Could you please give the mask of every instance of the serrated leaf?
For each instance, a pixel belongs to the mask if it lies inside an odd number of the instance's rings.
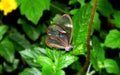
[[[37,68],[31,67],[33,68],[26,68],[21,72],[17,75],[42,75],[40,71],[40,70],[37,69]]]
[[[41,27],[43,26],[39,26],[39,29],[37,26],[37,28],[32,26],[32,25],[28,23],[21,19],[20,19],[17,21],[19,22],[17,23],[22,25],[23,32],[24,31],[29,38],[34,41],[38,39],[40,35],[41,31],[42,28]]]
[[[35,47],[31,49],[26,49],[22,51],[20,51],[20,54],[25,61],[31,66],[39,66],[39,65],[33,62],[33,60],[41,55],[42,56],[46,55],[45,54],[45,50],[43,48],[37,47]]]
[[[11,63],[12,63],[14,59],[14,55],[15,51],[13,43],[9,40],[7,39],[9,38],[6,38],[0,42],[0,54],[4,59],[5,57],[5,61],[6,60]]]
[[[44,67],[42,69],[42,75],[50,75],[48,74],[55,75],[65,75],[65,72],[62,70],[55,70],[51,67],[48,66]]]
[[[26,16],[26,18],[35,24],[37,24],[39,20],[43,14],[44,9],[45,10],[49,10],[50,0],[22,0],[22,2],[20,1],[17,2],[21,2],[20,6],[20,10],[21,14]]]
[[[86,44],[88,29],[88,27],[91,14],[92,6],[89,4],[85,4],[87,5],[82,6],[73,17],[72,20],[73,18],[73,27],[74,25],[73,30],[74,30],[73,33],[73,41],[74,49],[76,49],[77,45],[83,44],[83,47],[85,47],[84,50],[86,50]]]
[[[111,23],[113,23],[116,27],[120,28],[120,21],[119,23],[120,19],[120,11],[115,11],[113,15],[113,20],[112,18]]]
[[[57,69],[62,69],[67,67],[78,59],[76,56],[68,54],[66,54],[62,56],[58,59]]]
[[[38,63],[44,67],[48,66],[51,67],[55,67],[55,65],[51,59],[45,56],[40,56],[33,61],[37,63]]]
[[[16,59],[14,60],[12,65],[8,65],[8,64],[4,62],[3,65],[3,66],[6,71],[7,72],[11,72],[15,70],[16,69],[17,69],[19,62],[19,61],[20,60]]]
[[[13,41],[14,45],[15,46],[17,50],[21,50],[24,49],[32,47],[31,46],[30,42],[22,35],[14,28],[13,28],[10,33],[9,36],[9,38]]]
[[[0,40],[1,40],[3,36],[8,29],[9,28],[5,25],[1,25],[0,28]]]
[[[105,46],[111,48],[115,49],[116,48],[120,48],[120,32],[118,30],[114,29],[113,31],[112,29],[106,37],[104,44]]]
[[[119,68],[117,64],[114,60],[110,59],[106,59],[104,62],[104,65],[107,72],[110,73],[118,74],[119,72]]]

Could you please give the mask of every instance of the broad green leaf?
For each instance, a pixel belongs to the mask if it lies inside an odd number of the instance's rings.
[[[45,56],[41,56],[37,57],[34,61],[34,62],[38,63],[44,67],[48,66],[51,67],[55,67],[55,65],[51,59]]]
[[[20,6],[20,10],[21,14],[26,16],[26,18],[35,24],[37,24],[39,20],[43,14],[44,9],[45,10],[49,10],[50,0],[20,0],[22,1],[17,1],[21,3]]]
[[[11,72],[17,69],[18,68],[19,60],[17,59],[15,59],[12,64],[13,65],[8,65],[8,64],[4,62],[3,65],[4,69],[8,72]]]
[[[30,39],[34,41],[38,39],[41,33],[42,26],[38,26],[37,28],[33,26],[31,25],[33,24],[28,23],[21,19],[20,20],[19,18],[18,23],[22,25],[22,28],[23,30]]]
[[[50,75],[48,74],[55,75],[65,75],[65,72],[62,70],[55,70],[51,67],[48,66],[44,67],[42,69],[42,75]]]
[[[40,56],[44,56],[45,54],[45,50],[43,48],[37,47],[33,47],[35,48],[27,49],[26,49],[22,51],[20,51],[20,54],[25,61],[31,66],[37,66],[38,68],[39,65],[35,63],[34,62],[33,60],[38,57]]]
[[[15,51],[13,43],[7,38],[6,38],[0,42],[0,56],[1,56],[6,60],[11,63],[13,63]]]
[[[1,25],[0,28],[0,41],[2,39],[4,34],[5,34],[8,29],[9,28],[5,25]]]
[[[62,69],[67,67],[78,59],[76,56],[68,54],[65,54],[58,59],[57,69]]]
[[[120,28],[120,11],[115,11],[113,15],[113,18],[115,18],[110,21],[117,27]]]
[[[75,50],[78,46],[79,45],[83,44],[83,49],[86,50],[86,43],[88,32],[88,27],[91,14],[92,6],[89,4],[85,4],[87,5],[82,6],[73,17],[72,20],[73,18],[73,42],[74,48]],[[78,49],[79,51],[79,48]]]
[[[23,36],[25,35],[21,35],[17,30],[13,28],[10,33],[9,36],[9,37],[13,42],[15,46],[16,50],[20,50],[28,48],[32,47],[31,46],[30,42]]]
[[[96,71],[100,71],[101,68],[102,70],[103,66],[103,62],[105,59],[105,52],[103,48],[101,47],[100,42],[98,38],[94,36],[92,39],[92,46],[93,48],[91,52],[91,57],[90,61],[93,66],[94,67]]]
[[[118,75],[118,74],[120,70],[117,64],[114,60],[110,59],[106,59],[104,62],[104,64],[105,68],[108,73],[113,73]]]
[[[102,15],[106,17],[110,16],[113,12],[114,11],[111,4],[110,4],[108,0],[98,0],[97,5],[97,9]],[[91,0],[91,4],[95,3],[94,2],[94,0]]]
[[[106,37],[104,44],[105,46],[111,48],[115,49],[116,48],[120,48],[120,32],[118,30],[114,29],[113,31],[112,29]]]
[[[33,68],[26,68],[21,72],[17,75],[42,75],[40,71],[40,70],[37,69],[37,68],[31,67]]]

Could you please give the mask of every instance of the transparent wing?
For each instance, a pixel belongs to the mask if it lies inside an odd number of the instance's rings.
[[[46,43],[49,47],[54,48],[65,49],[65,45],[64,42],[63,42],[58,38],[54,36],[50,36],[46,39]]]
[[[72,26],[73,28],[72,24],[72,20],[69,15],[65,14],[63,15],[59,18],[57,18],[59,19],[55,21],[55,23],[60,25],[63,26],[63,27],[67,33],[68,34],[69,42],[70,43],[71,43],[72,37]]]
[[[64,42],[65,42],[66,45],[70,44],[68,42],[68,35],[66,31],[61,27],[59,25],[53,24],[54,25],[50,25],[48,28],[47,32],[49,36],[53,36],[58,38]]]

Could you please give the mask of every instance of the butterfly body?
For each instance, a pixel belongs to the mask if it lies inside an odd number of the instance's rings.
[[[71,50],[73,47],[71,44],[72,36],[72,21],[69,15],[65,14],[59,18],[55,23],[55,24],[50,25],[47,30],[48,37],[46,39],[46,43],[49,47],[53,48],[64,49],[67,51]]]

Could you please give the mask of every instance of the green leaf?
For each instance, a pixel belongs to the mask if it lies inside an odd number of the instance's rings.
[[[99,18],[99,15],[96,11],[93,22],[92,32],[93,34],[94,30],[100,31],[100,26],[101,22]]]
[[[69,0],[69,3],[70,5],[76,3],[78,1],[76,0]]]
[[[111,4],[110,4],[108,0],[98,0],[97,5],[97,9],[103,16],[107,17],[111,15],[114,11]],[[91,4],[95,3],[94,2],[94,0],[91,0]]]
[[[9,36],[9,37],[13,42],[15,46],[16,50],[20,50],[28,48],[32,47],[31,46],[30,42],[22,35],[15,29],[13,28],[10,33]]]
[[[49,58],[56,62],[56,60],[57,62],[59,58],[65,54],[65,51],[55,50],[56,49],[52,50],[48,49],[50,48],[46,48],[46,53]]]
[[[113,15],[113,16],[114,19],[111,20],[111,24],[112,22],[116,27],[120,28],[120,21],[119,23],[120,19],[120,11],[115,11]]]
[[[101,47],[100,42],[100,41],[97,37],[93,36],[92,41],[92,46],[93,48],[91,52],[91,56],[90,61],[93,66],[94,67],[96,71],[100,71],[103,67],[103,62],[105,59],[105,52],[103,48]]]
[[[30,23],[25,22],[25,20],[20,19],[17,21],[19,22],[17,23],[22,25],[23,32],[24,31],[29,38],[34,41],[38,39],[40,35],[42,27],[40,26],[36,27],[38,28],[33,27]]]
[[[4,62],[3,65],[4,69],[8,72],[11,72],[15,70],[16,69],[17,69],[19,62],[19,61],[20,60],[16,59],[14,60],[12,65],[8,65],[8,64]]]
[[[104,45],[107,47],[114,49],[116,48],[120,48],[120,32],[118,30],[114,29],[113,31],[112,29],[106,37]]]
[[[110,59],[106,59],[104,62],[104,65],[107,72],[110,73],[118,74],[119,75],[118,72],[119,74],[119,68],[117,64],[114,60]]]
[[[20,10],[21,14],[26,16],[28,20],[29,20],[35,24],[37,24],[39,20],[43,14],[44,9],[45,10],[49,10],[50,0],[24,0],[20,1],[17,1],[21,3],[20,6]]]
[[[44,67],[49,66],[49,67],[53,67],[54,69],[55,65],[51,59],[45,56],[40,56],[33,61],[37,63],[38,63]]]
[[[5,34],[8,29],[9,28],[5,25],[1,25],[0,28],[0,41],[2,39],[4,34]]]
[[[46,55],[45,54],[45,50],[43,48],[37,47],[33,47],[35,48],[27,49],[26,49],[22,51],[20,51],[20,54],[25,61],[31,66],[37,66],[38,68],[39,65],[33,62],[33,60],[41,55],[42,56]]]
[[[63,70],[55,70],[51,67],[48,66],[44,67],[42,69],[42,75],[50,75],[48,74],[55,75],[65,75],[65,74]]]
[[[4,58],[6,58],[4,59],[11,63],[13,63],[15,50],[14,47],[13,43],[9,40],[7,39],[9,38],[6,38],[0,42],[0,55]]]
[[[40,71],[41,70],[36,69],[38,68],[31,67],[33,68],[28,68],[24,69],[24,71],[19,73],[18,75],[42,75]]]
[[[72,20],[73,18],[73,27],[74,25],[73,30],[74,30],[73,33],[73,41],[74,49],[76,49],[78,45],[84,44],[83,45],[84,48],[82,49],[86,50],[87,35],[88,33],[88,27],[91,14],[92,6],[89,4],[85,4],[87,5],[82,6],[73,17]],[[79,48],[78,49],[79,51]]]
[[[62,56],[58,59],[57,69],[62,69],[67,67],[78,59],[76,56],[68,54],[66,54]]]
[[[80,6],[84,6],[85,4],[85,0],[76,0],[82,5]]]

